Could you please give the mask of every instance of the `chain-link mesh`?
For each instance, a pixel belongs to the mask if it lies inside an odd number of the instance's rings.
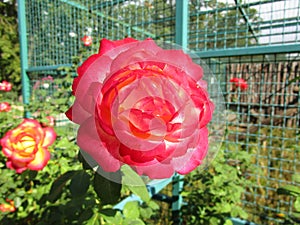
[[[76,0],[45,0],[41,1],[36,0],[32,1],[26,1],[26,7],[28,38],[28,54],[30,67],[63,65],[72,63],[72,57],[77,55],[80,49],[83,45],[81,40],[86,35],[93,38],[93,44],[89,50],[91,54],[97,52],[99,39],[105,38],[115,40],[124,38],[130,36],[139,39],[144,39],[150,37],[154,39],[162,39],[174,42],[175,9],[175,5],[168,4],[163,1],[126,1],[122,0],[116,1],[100,1],[86,0],[82,1]]]

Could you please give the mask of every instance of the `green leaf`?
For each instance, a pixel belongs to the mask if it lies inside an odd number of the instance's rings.
[[[90,183],[90,178],[89,174],[88,174],[83,170],[81,170],[76,173],[71,180],[70,187],[70,191],[72,195],[72,196],[77,197],[83,196],[87,191],[89,187]]]
[[[125,218],[123,222],[124,225],[145,225],[145,224],[142,220],[138,219],[131,219]]]
[[[232,208],[230,203],[224,202],[219,205],[221,206],[220,209],[221,209],[220,212],[222,213],[226,213],[231,212],[231,210]]]
[[[119,212],[116,212],[114,216],[108,216],[104,214],[105,215],[102,215],[105,220],[106,220],[107,224],[117,225],[121,224],[125,224],[123,222],[123,218],[122,214],[118,211]]]
[[[160,206],[154,201],[149,201],[148,204],[149,207],[154,210],[159,210]]]
[[[127,202],[124,207],[123,212],[123,216],[124,214],[125,218],[129,218],[134,219],[138,218],[140,216],[139,209],[139,205],[137,201],[133,201],[131,202]]]
[[[292,176],[292,180],[297,183],[300,183],[300,174],[295,174]]]
[[[300,197],[299,195],[296,199],[296,201],[294,203],[295,210],[298,212],[300,212]]]
[[[100,213],[103,215],[110,217],[114,217],[115,216],[117,211],[114,209],[110,208],[107,208],[100,210]]]
[[[131,191],[136,195],[140,197],[144,202],[149,202],[150,198],[150,196],[147,189],[145,184],[141,177],[134,171],[133,172],[132,168],[127,165],[123,165],[121,169],[121,170],[123,174],[122,181],[128,188]]]
[[[108,204],[113,204],[117,203],[120,197],[120,194],[122,185],[109,180],[96,173],[94,177],[94,180],[93,185],[94,189],[97,194],[97,195],[101,200],[101,202],[103,205]]]
[[[91,209],[85,209],[80,215],[78,218],[78,224],[84,224],[85,221],[89,221],[93,218],[94,214],[93,210]]]
[[[292,217],[295,219],[299,220],[300,218],[300,213],[296,212],[297,213],[292,213]]]
[[[233,222],[229,219],[227,219],[224,224],[225,225],[233,225]]]
[[[78,171],[69,171],[63,174],[54,181],[51,187],[48,197],[47,196],[48,201],[52,202],[52,203],[54,202],[61,196],[62,192],[63,189],[66,184],[77,172]]]
[[[277,194],[282,194],[286,195],[299,196],[300,194],[300,188],[292,185],[284,185],[286,186],[277,189]]]
[[[144,208],[140,208],[140,214],[142,218],[146,218],[147,219],[151,218],[151,217],[154,213],[152,209],[148,207]]]
[[[82,164],[83,169],[88,170],[92,170],[92,168],[87,162],[83,156],[82,155],[80,150],[78,153],[78,158],[79,160]]]
[[[100,214],[96,213],[84,224],[87,225],[101,225],[100,219],[100,217],[101,219]]]

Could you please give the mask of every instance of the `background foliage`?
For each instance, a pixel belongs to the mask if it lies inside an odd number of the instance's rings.
[[[16,0],[8,0],[10,1],[1,0],[0,3],[0,69],[0,80],[9,80],[14,84],[14,88],[16,91],[20,91],[20,83],[21,79],[20,74],[20,67],[19,46],[17,18]]]

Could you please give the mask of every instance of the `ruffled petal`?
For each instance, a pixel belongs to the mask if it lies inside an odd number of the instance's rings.
[[[164,164],[157,161],[158,162],[151,165],[145,166],[136,166],[135,168],[136,172],[140,175],[145,175],[149,177],[151,179],[160,179],[169,178],[174,174],[174,170],[172,165],[170,164]]]
[[[53,144],[56,138],[56,133],[52,127],[45,127],[47,128],[43,128],[45,134],[44,139],[42,145],[43,147],[47,147]]]
[[[187,153],[181,157],[173,158],[171,162],[175,169],[178,173],[183,175],[189,173],[202,163],[207,153],[208,149],[208,131],[206,127],[199,130],[199,140],[198,145],[196,148],[192,148],[188,149]]]
[[[100,42],[99,54],[102,55],[106,53],[111,50],[115,49],[116,47],[124,45],[130,43],[135,42],[139,41],[138,40],[131,38],[126,38],[121,40],[113,41],[109,40],[105,38],[103,38]]]
[[[48,150],[45,148],[41,148],[36,152],[35,156],[34,160],[33,160],[29,163],[28,163],[27,167],[32,170],[42,170],[47,164],[50,158],[50,154]]]
[[[110,154],[102,141],[98,135],[94,118],[89,118],[89,119],[82,123],[78,131],[77,140],[77,142],[81,149],[90,155],[105,171],[110,172],[116,172],[120,167],[121,163]]]
[[[25,171],[27,168],[26,163],[16,163],[8,159],[8,162],[7,160],[6,165],[9,169],[16,170],[17,173],[21,173]]]

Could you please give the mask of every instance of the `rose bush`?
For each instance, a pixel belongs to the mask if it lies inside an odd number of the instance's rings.
[[[124,164],[129,164],[139,175],[146,175],[152,178],[163,178],[170,177],[175,172],[182,174],[187,174],[201,164],[208,151],[208,133],[207,125],[212,118],[214,106],[208,95],[206,82],[202,80],[203,74],[203,69],[192,61],[191,57],[180,50],[165,50],[156,45],[154,41],[150,39],[140,41],[131,38],[115,41],[105,39],[101,40],[99,53],[91,56],[78,68],[78,76],[74,80],[72,88],[75,99],[73,106],[66,112],[67,118],[80,125],[77,137],[77,142],[81,149],[89,155],[107,172],[115,172]]]
[[[8,168],[16,170],[17,173],[21,173],[27,169],[34,170],[40,170],[44,168],[48,162],[50,158],[50,154],[47,148],[55,141],[56,133],[52,127],[42,127],[38,121],[31,119],[24,119],[21,124],[14,129],[8,131],[0,141],[4,155],[8,158],[6,164]]]

